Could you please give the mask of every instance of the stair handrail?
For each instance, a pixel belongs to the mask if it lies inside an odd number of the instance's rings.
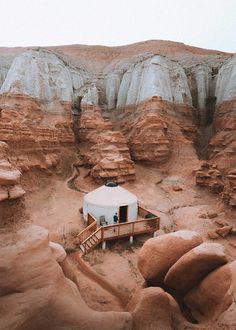
[[[83,244],[84,244],[88,241],[100,231],[102,232],[101,239],[98,239],[99,244],[102,240],[103,238],[103,227],[99,227],[98,229],[85,239],[82,243]]]
[[[94,229],[93,233],[96,230],[98,223],[97,219],[91,214],[89,212],[88,216],[90,216],[93,220],[94,221],[89,224],[91,225],[89,225],[84,229],[77,235],[77,240],[79,243],[80,245],[83,241],[84,242],[85,239],[91,235],[91,229],[92,231],[94,227]],[[84,239],[83,236],[86,236]],[[89,236],[87,235],[90,234]]]

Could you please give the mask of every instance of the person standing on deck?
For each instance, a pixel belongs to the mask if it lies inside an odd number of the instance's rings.
[[[117,224],[118,220],[119,220],[118,217],[117,213],[115,213],[114,217],[113,215],[113,220],[114,224]]]

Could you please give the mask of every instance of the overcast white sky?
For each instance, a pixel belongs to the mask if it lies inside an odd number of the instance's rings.
[[[177,41],[196,46],[232,52],[236,52],[236,0],[0,0],[0,46],[22,46],[76,44],[98,44],[110,46],[127,44],[152,39],[159,39]]]

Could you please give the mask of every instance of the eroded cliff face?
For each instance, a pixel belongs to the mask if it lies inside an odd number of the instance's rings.
[[[134,179],[134,161],[159,164],[168,161],[176,151],[173,147],[173,141],[178,141],[183,149],[190,144],[203,158],[208,155],[220,165],[225,162],[222,153],[234,153],[233,121],[228,119],[229,113],[233,116],[235,91],[234,81],[235,57],[229,58],[230,54],[204,50],[173,43],[173,50],[170,43],[151,41],[121,48],[117,47],[112,48],[76,46],[46,49],[34,48],[27,51],[16,49],[10,57],[2,55],[0,100],[1,116],[0,139],[8,143],[11,150],[17,143],[17,151],[13,156],[15,164],[23,171],[32,167],[48,168],[59,164],[64,149],[75,153],[74,145],[81,150],[85,165],[91,167],[90,173],[93,178],[101,180],[112,178],[120,182]]]
[[[136,105],[154,96],[158,96],[167,101],[174,103],[193,104],[188,86],[186,76],[182,67],[178,63],[163,56],[158,55],[146,54],[148,55],[135,57],[127,63],[121,63],[113,70],[107,74],[105,81],[106,98],[107,108],[110,109],[127,107]]]
[[[221,183],[221,189],[217,192],[220,193],[224,201],[228,204],[235,207],[236,203],[235,165],[236,137],[235,115],[236,105],[236,56],[234,55],[226,61],[220,68],[215,80],[215,94],[216,103],[214,113],[212,120],[213,133],[208,145],[209,165],[208,163],[209,170],[205,173],[206,175],[204,181],[206,186],[211,190],[211,186],[210,182],[215,180],[212,176],[212,172],[210,168],[213,165],[218,171]],[[197,178],[197,184],[198,182],[198,176]]]
[[[226,168],[232,166],[235,160],[234,154],[235,152],[235,132],[236,128],[235,123],[236,97],[236,56],[234,55],[222,65],[217,76],[216,87],[216,109],[214,119],[215,133],[216,133],[210,144],[210,154],[211,158],[219,159],[222,168]],[[230,157],[230,163],[226,164],[225,160]]]

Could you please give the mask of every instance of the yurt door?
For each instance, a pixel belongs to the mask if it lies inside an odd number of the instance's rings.
[[[128,206],[126,205],[124,206],[120,206],[119,209],[119,221],[120,223],[127,222],[128,212]]]

